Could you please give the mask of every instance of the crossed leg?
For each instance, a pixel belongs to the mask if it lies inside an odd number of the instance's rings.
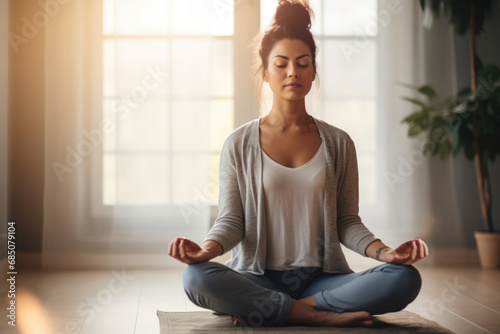
[[[336,313],[328,310],[321,310],[307,302],[293,299],[283,292],[277,291],[261,286],[252,280],[224,265],[212,261],[188,265],[183,276],[184,288],[190,300],[198,306],[226,314],[232,314],[235,322],[240,318],[252,327],[265,326],[277,326],[287,324],[295,324],[325,326],[350,326],[357,325],[370,326],[374,324],[371,314],[365,311]]]
[[[395,312],[403,309],[417,297],[421,287],[421,277],[415,266],[384,264],[361,272],[349,274],[323,274],[308,285],[301,295],[299,300],[318,309],[336,312],[347,312],[366,311],[372,314],[381,314],[389,312]]]

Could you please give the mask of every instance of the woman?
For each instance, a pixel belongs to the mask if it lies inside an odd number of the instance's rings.
[[[188,265],[184,272],[184,288],[191,301],[197,305],[224,314],[231,314],[235,325],[245,322],[252,326],[274,326],[288,324],[335,326],[361,325],[372,326],[374,322],[372,315],[401,310],[417,297],[421,284],[420,274],[411,264],[427,256],[427,247],[422,240],[411,240],[394,249],[387,246],[363,225],[358,215],[358,180],[356,155],[353,142],[345,132],[309,115],[306,110],[305,99],[316,76],[316,46],[310,31],[310,9],[306,0],[280,0],[272,24],[258,38],[259,78],[269,83],[273,93],[273,104],[269,114],[243,125],[228,136],[221,153],[220,172],[219,216],[201,246],[186,238],[177,238],[170,243],[169,255]],[[356,274],[349,268],[340,247],[340,243],[361,254],[387,263]],[[233,257],[224,265],[208,261],[230,250]]]

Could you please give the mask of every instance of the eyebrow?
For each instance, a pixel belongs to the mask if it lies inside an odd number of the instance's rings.
[[[305,57],[309,57],[311,56],[307,54],[303,54],[303,55],[297,57],[296,60],[297,60],[301,59]],[[289,60],[289,57],[288,57],[281,55],[276,55],[275,58],[282,58],[288,60]]]

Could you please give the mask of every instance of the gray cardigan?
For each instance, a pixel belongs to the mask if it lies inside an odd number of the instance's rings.
[[[231,259],[225,264],[236,270],[264,274],[266,260],[266,223],[265,202],[262,184],[262,159],[259,136],[260,119],[255,119],[233,131],[226,139],[222,149],[219,170],[219,215],[205,240],[214,240],[222,246],[224,254],[232,249]],[[358,172],[356,154],[354,143],[347,133],[323,121],[315,119],[320,136],[324,143],[326,166],[326,174],[324,204],[324,232],[325,240],[318,240],[318,245],[311,245],[320,248],[319,254],[324,254],[320,260],[323,264],[323,271],[330,273],[352,273],[341,250],[340,243],[366,257],[365,251],[369,244],[378,239],[364,226],[358,214]]]

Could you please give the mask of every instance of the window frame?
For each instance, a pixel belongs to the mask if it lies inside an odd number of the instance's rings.
[[[238,69],[245,68],[251,68],[252,60],[248,56],[247,47],[256,33],[252,28],[258,27],[259,16],[254,14],[259,12],[260,7],[255,4],[236,0],[233,7],[234,13],[234,34],[228,36],[194,35],[175,35],[171,33],[160,35],[119,35],[105,35],[103,29],[103,0],[93,0],[89,2],[90,9],[89,13],[93,13],[90,35],[98,38],[91,38],[90,53],[88,57],[90,64],[88,73],[89,91],[92,112],[90,116],[92,124],[101,124],[103,116],[103,102],[106,98],[103,93],[103,72],[104,68],[103,49],[105,38],[152,38],[172,40],[178,38],[229,39],[233,41],[233,75],[234,89],[232,98],[234,107],[233,129],[258,115],[258,109],[253,94],[249,94],[252,90],[248,72]],[[103,191],[103,157],[105,153],[103,145],[99,145],[94,151],[90,164],[92,179],[89,185],[89,209],[95,219],[101,223],[112,219],[115,205],[104,204]],[[138,206],[154,210],[159,206],[171,205],[176,206],[170,202],[169,204],[116,204],[123,208]],[[217,215],[217,203],[211,203],[212,219]],[[210,155],[220,154],[220,150],[205,152]],[[165,97],[169,104],[173,104],[171,96]],[[230,9],[228,2],[224,1],[224,8]],[[211,100],[219,98],[214,96],[205,97]],[[218,97],[226,100],[230,97]],[[173,62],[168,62],[170,67]],[[253,17],[248,13],[254,13]]]

